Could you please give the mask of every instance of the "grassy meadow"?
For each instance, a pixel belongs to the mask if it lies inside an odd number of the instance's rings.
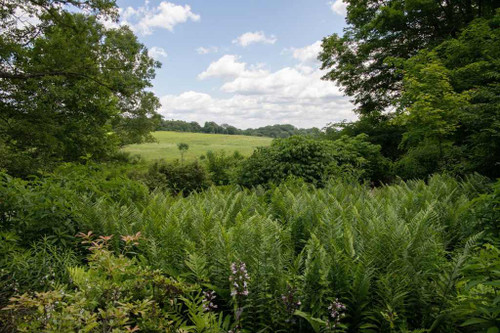
[[[244,156],[250,156],[256,147],[270,145],[272,138],[235,135],[175,132],[165,131],[159,131],[152,134],[158,142],[131,145],[124,148],[125,151],[134,154],[140,154],[146,161],[157,159],[173,160],[180,158],[180,153],[176,145],[181,142],[189,144],[189,149],[183,157],[187,160],[194,160],[209,151],[224,151],[228,153],[232,153],[237,150]]]

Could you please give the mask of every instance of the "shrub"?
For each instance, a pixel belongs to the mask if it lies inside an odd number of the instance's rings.
[[[498,298],[500,291],[500,249],[492,244],[487,243],[476,247],[474,252],[466,261],[461,271],[463,275],[457,283],[458,303],[453,311],[457,321],[464,327],[469,327],[476,331],[483,331],[496,332],[500,327],[500,304]]]
[[[412,148],[395,163],[395,173],[403,179],[424,179],[435,173],[444,172],[458,176],[464,175],[469,164],[462,159],[463,154],[458,147],[443,145],[440,149],[439,145],[431,143],[423,143],[422,145]]]
[[[122,253],[116,254],[109,250],[108,242],[112,237],[93,237],[90,233],[82,237],[92,253],[88,257],[88,268],[73,266],[68,268],[71,284],[61,285],[54,284],[52,289],[34,294],[25,293],[11,298],[10,304],[2,310],[7,311],[7,324],[20,331],[35,332],[67,332],[74,331],[97,332],[131,332],[135,331],[162,332],[220,332],[224,324],[217,314],[204,311],[200,287],[177,281],[157,271],[141,266],[135,258],[127,256],[140,241],[140,234],[122,237],[125,247]],[[226,321],[226,332],[230,322]]]
[[[359,135],[355,137],[344,136],[334,141],[318,140],[302,136],[296,136],[285,139],[275,139],[270,147],[259,147],[251,157],[244,162],[239,174],[239,183],[246,186],[250,186],[272,182],[278,183],[291,176],[303,178],[306,182],[310,182],[317,185],[323,185],[326,179],[333,177],[353,176],[359,178],[373,180],[384,180],[388,174],[387,170],[389,162],[380,155],[380,147],[369,143],[366,139],[366,135]]]
[[[207,151],[205,162],[209,173],[211,181],[216,185],[227,185],[233,182],[236,175],[237,167],[244,158],[240,153],[236,151],[232,155],[228,155],[223,151],[217,152]]]
[[[102,200],[108,203],[115,202],[121,205],[135,203],[139,204],[143,202],[148,194],[147,187],[139,182],[131,180],[124,175],[125,171],[115,167],[111,167],[92,165],[79,165],[67,164],[58,168],[55,173],[46,176],[42,178],[33,178],[29,181],[16,178],[0,173],[0,231],[10,231],[19,237],[21,244],[26,245],[39,240],[45,236],[51,241],[60,245],[72,246],[74,242],[74,236],[78,231],[87,228],[81,218],[80,210],[87,205],[91,205]]]
[[[163,160],[160,160],[153,163],[150,167],[146,175],[145,182],[150,189],[158,189],[167,190],[174,194],[182,193],[182,194],[186,195],[192,192],[201,190],[209,186],[209,178],[206,169],[196,161],[189,163],[182,163],[177,160],[173,162],[167,162]]]

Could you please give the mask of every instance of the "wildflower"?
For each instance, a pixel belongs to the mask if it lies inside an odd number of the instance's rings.
[[[342,303],[336,298],[331,304],[328,308],[331,319],[329,317],[328,321],[328,325],[332,328],[335,328],[340,322],[341,318],[345,317],[345,314],[346,306]]]
[[[231,296],[248,296],[249,292],[248,287],[249,276],[247,271],[246,264],[242,262],[237,263],[233,262],[230,267],[231,273],[229,277],[229,281],[232,282],[231,289]]]
[[[287,292],[285,294],[281,295],[281,299],[285,308],[286,311],[289,316],[292,317],[294,312],[299,309],[299,308],[301,304],[300,300],[297,299],[295,295],[296,291],[296,289],[292,289],[289,285],[287,288]],[[294,322],[296,321],[292,318],[293,319],[287,319],[287,322]]]
[[[213,291],[204,291],[203,293],[204,297],[202,301],[204,311],[208,312],[213,310],[217,309],[217,305],[213,303],[216,297],[215,294],[216,293],[212,290]]]

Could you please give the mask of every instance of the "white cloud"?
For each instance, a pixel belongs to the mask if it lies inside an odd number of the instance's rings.
[[[317,58],[322,49],[321,45],[321,41],[317,41],[317,42],[302,48],[292,48],[291,50],[293,58],[297,59],[298,60],[303,63],[316,62],[319,60]]]
[[[247,95],[260,95],[267,96],[271,99],[276,100],[295,102],[302,102],[306,101],[320,102],[321,99],[333,99],[342,97],[342,94],[336,86],[330,82],[321,80],[322,72],[308,68],[298,67],[286,67],[275,72],[268,72],[260,76],[247,76],[239,77],[222,85],[221,90],[225,92]]]
[[[155,47],[151,47],[148,51],[149,56],[156,60],[158,60],[162,58],[166,58],[168,55],[166,51],[163,48],[154,46]]]
[[[269,36],[268,38],[263,31],[257,31],[255,32],[247,32],[241,35],[237,38],[232,41],[235,44],[237,44],[243,47],[245,47],[251,44],[255,43],[274,44],[277,40],[275,36],[273,35]]]
[[[151,35],[155,29],[164,29],[172,31],[177,24],[184,23],[190,20],[193,21],[200,21],[200,15],[193,13],[189,5],[179,5],[166,1],[161,1],[157,7],[149,7],[149,1],[145,1],[144,5],[137,8],[132,7],[120,8],[119,12],[121,20],[118,24],[114,22],[106,21],[101,22],[108,28],[116,28],[120,25],[129,25],[133,31],[142,35]]]
[[[200,47],[196,49],[197,53],[202,55],[212,53],[216,53],[218,52],[218,48],[214,46],[210,46],[212,47]]]
[[[347,14],[347,4],[342,0],[336,0],[328,3],[329,4],[332,11],[337,14],[342,16],[346,16]]]
[[[256,96],[236,95],[226,98],[217,98],[205,93],[189,91],[178,95],[168,95],[161,97],[162,107],[159,112],[169,119],[179,119],[187,121],[196,121],[202,124],[206,121],[215,121],[219,123],[227,123],[241,128],[258,127],[272,124],[289,123],[299,127],[317,127],[321,128],[331,122],[337,122],[345,119],[354,120],[356,116],[351,112],[352,106],[345,98],[315,103],[305,101],[298,103],[285,103],[278,100],[269,99],[263,96]]]
[[[198,75],[198,79],[205,79],[215,77],[226,78],[246,77],[251,76],[253,77],[260,76],[266,72],[261,69],[262,65],[258,65],[248,69],[246,63],[239,62],[239,56],[235,55],[225,55],[221,57],[221,58],[214,62],[212,62],[206,70]]]
[[[202,79],[217,77],[224,80],[220,88],[222,93],[228,93],[230,97],[215,97],[206,93],[190,91],[177,95],[169,95],[161,97],[162,106],[161,113],[170,118],[201,122],[212,120],[221,123],[228,123],[243,128],[267,125],[278,123],[291,123],[298,127],[325,126],[328,122],[340,121],[344,119],[352,120],[356,118],[352,111],[353,107],[348,100],[333,83],[321,80],[323,72],[318,69],[302,63],[275,71],[265,70],[262,64],[250,65],[244,62],[237,55],[225,55],[209,65],[207,69],[198,76]],[[296,57],[300,61],[304,57]]]

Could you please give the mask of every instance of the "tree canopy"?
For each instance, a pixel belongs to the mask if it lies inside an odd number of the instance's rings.
[[[306,135],[318,137],[321,132],[318,128],[298,128],[290,124],[281,124],[269,125],[257,128],[240,129],[228,124],[222,124],[220,125],[213,121],[205,122],[203,127],[197,122],[190,122],[179,120],[171,120],[161,119],[158,124],[156,129],[162,131],[169,131],[216,134],[241,135],[258,136],[263,136],[275,138],[286,138],[295,135]]]
[[[415,55],[422,49],[435,47],[449,38],[456,38],[465,27],[476,18],[491,18],[500,4],[494,0],[470,0],[466,1],[456,0],[441,1],[427,0],[391,0],[387,1],[369,0],[347,0],[347,25],[342,36],[335,34],[323,39],[323,50],[320,56],[322,68],[328,70],[324,78],[338,83],[357,105],[357,111],[362,114],[384,110],[392,105],[392,100],[401,94],[403,76],[394,64],[393,59],[407,59]]]
[[[493,1],[451,1],[441,2],[413,0],[408,1],[393,0],[385,2],[369,1],[347,1],[347,26],[342,37],[335,34],[323,40],[323,50],[320,56],[322,67],[328,71],[324,79],[337,82],[353,100],[361,119],[353,124],[335,124],[340,130],[333,128],[326,135],[335,138],[344,135],[370,134],[369,141],[381,145],[385,156],[397,162],[396,167],[405,178],[422,177],[440,171],[449,171],[459,175],[477,171],[492,177],[499,177],[500,149],[500,62],[500,3]]]
[[[150,92],[146,91],[155,75],[155,69],[161,65],[148,56],[147,51],[129,28],[107,29],[99,22],[101,18],[116,19],[115,1],[100,0],[86,1],[32,1],[5,1],[0,10],[2,33],[0,37],[0,130],[2,137],[0,148],[9,157],[1,162],[13,172],[22,172],[26,165],[31,165],[31,169],[44,168],[57,161],[77,161],[83,157],[99,159],[108,157],[121,145],[145,140],[154,127],[155,111],[159,106],[159,100]],[[18,17],[26,17],[25,22]]]

